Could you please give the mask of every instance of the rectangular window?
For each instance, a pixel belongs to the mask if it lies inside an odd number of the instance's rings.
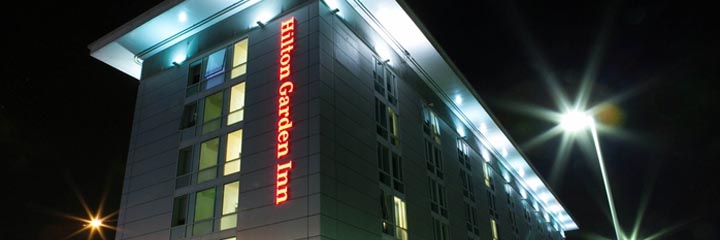
[[[460,176],[462,184],[463,190],[463,195],[472,201],[476,200],[475,199],[474,188],[471,174],[466,172],[465,170],[460,170]]]
[[[399,143],[398,133],[397,122],[397,116],[395,112],[389,107],[387,107],[388,121],[388,125],[387,127],[389,131],[390,141],[392,144],[397,146]]]
[[[377,58],[373,56],[373,77],[375,81],[374,87],[377,92],[384,96],[385,94],[384,71],[383,63]]]
[[[223,197],[222,216],[220,222],[220,230],[223,230],[233,228],[237,226],[237,212],[239,193],[239,182],[233,182],[224,185],[223,192]]]
[[[439,123],[437,117],[434,112],[433,112],[428,108],[427,107],[423,109],[423,119],[424,117],[423,129],[425,133],[438,143],[440,143],[440,132]]]
[[[401,240],[408,240],[407,229],[407,222],[406,215],[405,202],[401,199],[395,196],[394,199],[394,212],[396,231],[395,238]]]
[[[483,163],[483,169],[485,184],[489,189],[494,191],[494,184],[492,184],[492,180],[490,176],[490,168],[487,162]]]
[[[179,153],[177,166],[176,177],[176,188],[179,188],[187,186],[191,183],[192,171],[192,163],[193,147],[189,146],[180,150]]]
[[[219,149],[219,138],[215,138],[204,142],[200,146],[200,157],[198,165],[198,173],[197,182],[199,183],[207,181],[215,178],[217,174],[218,151]]]
[[[231,125],[238,122],[242,121],[244,117],[245,88],[245,82],[237,84],[231,88],[230,92],[229,111],[228,109],[227,125]]]
[[[449,240],[448,226],[444,222],[434,217],[432,218],[433,228],[433,235],[435,240]]]
[[[248,39],[244,39],[235,43],[233,47],[233,57],[232,62],[231,79],[244,75],[246,73],[247,65]]]
[[[242,140],[242,129],[240,129],[235,131],[228,134],[227,139],[226,153],[224,169],[224,176],[239,172],[241,167],[241,162]]]
[[[220,84],[224,81],[225,57],[226,49],[222,49],[217,51],[213,53],[207,57],[207,62],[205,70],[205,74],[204,76],[206,80],[204,89],[209,89]]]
[[[447,217],[447,208],[446,191],[443,185],[439,182],[430,177],[429,180],[429,187],[431,199],[431,210],[437,214],[442,216]]]
[[[199,91],[199,83],[201,80],[201,61],[197,61],[197,62],[190,64],[188,75],[188,79],[186,92],[186,96],[192,96],[198,93]]]
[[[396,75],[390,71],[389,66],[385,64],[385,78],[387,97],[389,103],[393,105],[396,105],[397,101],[396,91]]]
[[[475,235],[479,235],[478,223],[477,216],[477,209],[473,206],[469,205],[471,204],[466,203],[465,205],[466,209],[466,227],[468,232],[473,234]]]
[[[176,226],[185,225],[187,220],[188,208],[188,202],[187,195],[183,195],[185,196],[180,196],[175,198],[173,202],[173,209],[171,226],[175,227]]]
[[[195,125],[197,118],[197,103],[193,102],[186,105],[185,105],[181,119],[181,123],[180,130],[196,126]]]
[[[390,159],[390,151],[387,147],[380,143],[377,143],[378,163],[378,169],[380,170],[379,177],[380,182],[384,184],[389,187],[392,186],[390,174],[391,170]]]
[[[375,105],[375,112],[376,112],[375,116],[377,125],[376,129],[376,133],[382,137],[383,139],[387,139],[388,135],[387,130],[387,121],[388,119],[387,114],[388,114],[386,105],[380,100],[376,98]]]
[[[223,92],[218,92],[205,98],[203,114],[203,122],[202,133],[204,134],[216,130],[220,128],[220,119],[222,113],[223,97]]]
[[[193,235],[199,235],[209,233],[213,231],[213,220],[215,209],[215,188],[211,188],[196,193],[195,205],[194,212],[194,216]]]
[[[443,173],[443,164],[442,153],[440,149],[436,144],[430,141],[425,141],[426,149],[426,154],[425,152],[426,158],[427,170],[432,174],[433,174],[442,180],[444,176]]]
[[[495,219],[491,219],[490,225],[491,229],[492,236],[492,240],[498,240],[499,238],[497,227],[497,224]]]
[[[391,216],[390,214],[392,205],[390,203],[391,199],[389,194],[382,190],[380,190],[380,196],[381,218],[382,216],[381,222],[382,232],[389,235],[394,235],[394,225],[392,221],[391,220]]]

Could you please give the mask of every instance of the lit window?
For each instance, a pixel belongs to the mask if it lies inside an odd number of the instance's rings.
[[[219,139],[215,138],[210,140],[203,142],[200,147],[200,158],[198,166],[198,173],[197,182],[199,183],[207,181],[216,178],[217,169],[216,171],[217,166]]]
[[[394,213],[396,230],[395,234],[395,238],[401,240],[408,240],[407,227],[407,222],[406,215],[405,202],[398,197],[394,197]]]
[[[244,117],[245,87],[245,81],[232,87],[230,91],[229,114],[228,113],[227,125],[229,125],[242,121]]]
[[[497,240],[499,239],[497,227],[496,221],[495,219],[491,219],[490,225],[491,229],[492,237],[493,240]]]
[[[433,112],[428,108],[424,108],[423,111],[424,122],[423,127],[424,132],[429,136],[433,138],[436,142],[440,143],[440,132],[439,123],[437,117],[434,112]]]
[[[242,129],[235,131],[228,134],[227,137],[226,155],[224,169],[224,175],[228,175],[239,172],[241,167],[241,163],[242,139]]]
[[[233,79],[240,76],[244,75],[246,73],[247,65],[247,60],[248,40],[244,39],[234,44],[233,51],[233,58],[231,74],[231,78]]]
[[[204,234],[212,232],[213,227],[213,219],[215,208],[215,188],[211,188],[196,193],[195,205],[194,212],[194,222],[192,235],[196,235]]]
[[[237,212],[239,193],[239,182],[233,182],[224,185],[223,191],[223,195],[222,216],[220,222],[220,230],[223,230],[233,228],[237,226]]]
[[[203,123],[202,132],[203,134],[219,129],[220,125],[220,119],[222,111],[223,97],[223,92],[219,92],[205,98],[203,114]]]
[[[389,107],[387,107],[388,117],[388,129],[390,134],[390,140],[393,145],[398,145],[399,141],[398,137],[397,118],[397,116],[395,112]]]
[[[224,81],[225,57],[226,50],[224,48],[208,56],[205,71],[204,77],[206,78],[205,87],[204,89],[209,89],[220,84]]]

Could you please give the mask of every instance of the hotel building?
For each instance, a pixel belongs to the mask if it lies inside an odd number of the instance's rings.
[[[139,80],[116,235],[117,240],[197,239],[218,240],[255,239],[419,239],[436,240],[463,239],[564,239],[564,233],[579,228],[560,201],[496,120],[469,83],[402,0],[166,0],[87,46],[92,57]]]

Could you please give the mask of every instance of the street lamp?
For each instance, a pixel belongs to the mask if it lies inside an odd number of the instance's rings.
[[[595,120],[590,116],[582,112],[575,111],[571,111],[562,115],[560,126],[568,132],[576,132],[589,126],[593,140],[596,152],[606,193],[609,206],[617,240],[622,240],[618,221],[610,187],[604,164],[604,160],[600,149]]]

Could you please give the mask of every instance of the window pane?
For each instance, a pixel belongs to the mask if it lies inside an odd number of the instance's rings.
[[[231,78],[235,78],[242,75],[246,74],[247,53],[248,45],[248,41],[249,40],[245,39],[238,42],[234,45],[233,54],[233,62],[232,64],[233,68],[231,74]]]
[[[195,208],[194,221],[197,222],[213,218],[214,207],[215,197],[215,188],[212,188],[196,193],[196,201]]]
[[[181,121],[181,128],[179,129],[183,129],[188,128],[194,126],[196,122],[197,112],[197,107],[196,103],[193,102],[185,106],[184,109]]]
[[[406,240],[408,239],[407,232],[407,227],[406,214],[405,205],[404,201],[397,197],[394,197],[394,201],[395,225],[397,229],[396,236],[397,239]]]
[[[215,76],[224,70],[225,49],[222,49],[208,56],[208,60],[205,73],[205,77],[207,78],[211,78]]]
[[[219,138],[215,138],[204,142],[201,144],[200,155],[200,160],[198,169],[202,170],[209,167],[216,166],[217,163],[218,153]]]
[[[224,185],[223,202],[222,214],[224,215],[236,212],[238,203],[239,191],[239,182],[235,182],[229,183]]]
[[[191,146],[180,150],[179,155],[177,170],[177,176],[181,176],[189,173],[191,169],[192,153],[192,146]]]
[[[230,97],[227,125],[230,125],[243,120],[244,112],[245,86],[245,81],[236,85],[231,88]]]
[[[220,117],[221,113],[223,96],[222,92],[218,92],[218,93],[212,95],[205,98],[204,113],[204,118],[203,122],[206,123]]]
[[[240,170],[240,160],[242,148],[242,129],[238,130],[228,134],[227,137],[226,156],[225,160],[224,175],[227,175],[241,171]]]
[[[222,113],[223,92],[219,92],[205,98],[203,117],[203,128],[202,130],[203,134],[219,129],[220,125],[220,117]]]
[[[172,221],[171,226],[176,226],[183,225],[186,223],[187,211],[187,196],[181,196],[174,199],[173,208]]]

